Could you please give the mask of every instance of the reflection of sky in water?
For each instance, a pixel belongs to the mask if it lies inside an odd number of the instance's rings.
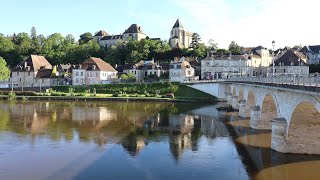
[[[290,155],[278,153],[270,150],[270,132],[253,130],[249,126],[249,120],[236,117],[237,113],[219,113],[213,105],[203,106],[192,104],[147,103],[91,102],[40,102],[10,103],[0,101],[0,179],[121,179],[249,179],[249,175],[259,179],[273,179],[293,177],[297,171],[303,174],[311,172],[304,177],[313,178],[320,166],[316,161],[310,162],[310,160],[320,160],[320,156]],[[287,173],[280,174],[281,170]],[[231,122],[223,122],[229,119]]]

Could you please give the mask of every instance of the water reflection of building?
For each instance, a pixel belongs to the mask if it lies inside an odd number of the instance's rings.
[[[193,129],[194,125],[194,116],[192,115],[181,114],[177,115],[173,115],[169,116],[169,126],[173,132],[178,132],[185,133],[189,132]]]
[[[131,134],[123,140],[122,141],[121,143],[124,149],[131,155],[135,156],[144,148],[145,144],[145,138],[141,136],[136,136],[132,134]]]
[[[102,121],[118,120],[117,119],[117,117],[116,113],[110,110],[105,107],[82,107],[78,106],[80,107],[74,107],[72,110],[72,121],[78,121],[79,123],[80,124],[87,121],[91,122],[93,125]]]

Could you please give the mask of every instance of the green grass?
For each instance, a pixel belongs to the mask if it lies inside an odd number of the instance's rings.
[[[191,99],[208,99],[213,100],[217,98],[211,95],[195,89],[189,87],[185,85],[179,85],[179,87],[176,93],[174,93],[176,98]]]

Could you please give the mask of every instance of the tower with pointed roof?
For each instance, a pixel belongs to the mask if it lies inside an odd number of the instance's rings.
[[[171,48],[188,48],[190,45],[192,41],[192,37],[193,33],[189,32],[184,29],[184,27],[179,19],[177,19],[171,31],[170,36],[170,44]]]

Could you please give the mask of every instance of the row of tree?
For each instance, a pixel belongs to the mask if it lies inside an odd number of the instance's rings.
[[[117,64],[134,63],[143,60],[155,58],[158,61],[171,61],[174,57],[181,56],[192,56],[201,58],[206,56],[206,52],[211,48],[204,45],[201,41],[200,35],[196,33],[193,34],[191,45],[189,49],[170,48],[169,43],[165,41],[146,39],[139,41],[132,40],[126,41],[120,41],[111,47],[100,47],[97,41],[94,39],[92,34],[88,32],[81,35],[79,40],[77,40],[71,35],[63,36],[59,33],[52,34],[46,37],[41,34],[38,35],[36,30],[33,26],[29,34],[24,32],[6,36],[0,33],[0,56],[4,58],[9,66],[13,67],[20,63],[24,59],[31,54],[36,54],[45,56],[52,65],[69,63],[72,64],[77,64],[82,62],[90,56],[102,58],[111,64]],[[233,41],[229,46],[229,50],[234,54],[240,54],[240,46]],[[209,44],[217,49],[217,45],[211,39]],[[229,53],[229,51],[224,49],[219,49],[216,51],[220,52]]]

